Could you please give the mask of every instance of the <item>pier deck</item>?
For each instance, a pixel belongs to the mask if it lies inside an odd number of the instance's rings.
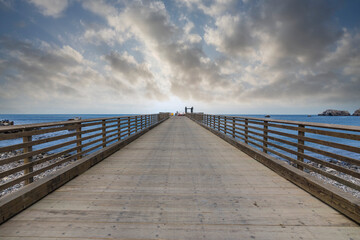
[[[358,225],[344,216],[221,139],[185,117],[173,117],[163,123],[44,198],[0,226],[0,239],[349,239],[359,239],[360,229]]]

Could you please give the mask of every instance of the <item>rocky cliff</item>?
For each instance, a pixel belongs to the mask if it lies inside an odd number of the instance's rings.
[[[329,109],[320,114],[317,115],[321,116],[350,116],[350,113],[347,111],[341,110],[337,110]]]
[[[357,109],[353,114],[353,116],[360,116],[360,109]]]

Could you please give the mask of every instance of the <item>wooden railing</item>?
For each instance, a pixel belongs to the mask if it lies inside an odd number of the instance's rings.
[[[10,189],[15,186],[19,187],[23,185],[29,184],[45,175],[49,174],[49,171],[55,171],[63,166],[80,159],[89,154],[99,150],[123,140],[129,136],[141,131],[167,118],[170,114],[164,113],[159,114],[126,116],[80,120],[35,124],[12,126],[0,127],[0,144],[5,142],[10,144],[2,144],[0,148],[0,156],[3,156],[0,162],[0,193]]]
[[[215,115],[201,114],[188,114],[189,117],[226,136],[261,150],[263,152],[285,161],[291,165],[307,173],[314,175],[314,173],[337,182],[341,188],[342,185],[360,192],[360,127],[330,124],[277,120],[266,118],[256,118],[236,116]]]

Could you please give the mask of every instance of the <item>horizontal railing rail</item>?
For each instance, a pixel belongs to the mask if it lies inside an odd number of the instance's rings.
[[[237,116],[198,114],[188,114],[189,117],[229,137],[261,150],[265,153],[285,161],[291,165],[303,171],[333,184],[350,193],[360,198],[360,126],[353,126],[291,121],[268,119],[270,118],[256,118]]]
[[[169,113],[158,113],[160,114],[137,115],[67,121],[35,124],[8,126],[0,127],[0,197],[12,192],[45,176],[94,152],[117,143],[136,133],[148,128],[169,117]]]

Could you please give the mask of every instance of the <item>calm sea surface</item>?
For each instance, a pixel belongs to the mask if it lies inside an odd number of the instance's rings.
[[[122,116],[126,114],[122,114],[67,114],[0,114],[0,120],[7,119],[14,121],[14,125],[18,125],[36,123],[52,122],[61,121],[65,121],[71,118],[80,117],[84,119],[107,117]],[[360,116],[320,116],[312,115],[310,118],[306,115],[271,115],[271,119],[287,120],[296,121],[312,122],[334,124],[349,125],[360,126]],[[255,115],[233,114],[228,115],[235,116],[242,116],[263,118],[265,115]]]
[[[36,123],[53,122],[61,121],[65,121],[71,118],[77,117],[81,117],[81,119],[99,118],[104,117],[105,117],[121,116],[125,114],[76,114],[78,115],[72,114],[0,114],[0,120],[9,119],[7,120],[14,121],[14,125],[19,125]]]

